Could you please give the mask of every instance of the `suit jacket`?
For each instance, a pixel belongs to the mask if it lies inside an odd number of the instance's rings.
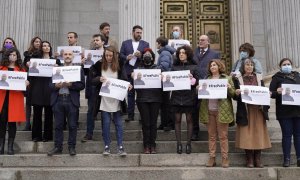
[[[81,80],[76,82],[72,82],[72,84],[69,88],[70,95],[71,99],[72,104],[79,108],[80,104],[80,91],[84,89],[85,87],[85,81],[83,69],[81,69]],[[50,86],[52,93],[51,91],[51,96],[50,105],[53,106],[57,101],[57,100],[59,93],[59,89],[55,88],[55,83],[53,83],[51,82],[49,86]]]
[[[220,59],[220,53],[217,52],[209,48],[208,49],[202,57],[200,57],[200,49],[201,48],[197,47],[194,52],[194,56],[193,59],[197,64],[198,66],[198,70],[200,74],[200,79],[205,79],[207,76],[208,70],[208,66],[209,62],[213,59]]]
[[[139,66],[141,59],[142,58],[137,58],[137,60],[134,66],[131,66],[127,60],[126,59],[129,54],[133,54],[134,52],[134,50],[132,44],[132,39],[128,39],[130,40],[123,41],[121,46],[120,53],[120,57],[122,62],[123,60],[125,70],[128,77],[130,77],[130,76],[133,71],[133,69],[135,69]],[[149,43],[145,41],[141,40],[139,41],[139,45],[137,49],[138,51],[143,52],[145,48],[149,48]]]

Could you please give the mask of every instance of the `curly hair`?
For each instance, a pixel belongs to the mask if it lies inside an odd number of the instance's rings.
[[[11,48],[5,51],[3,57],[3,58],[0,64],[1,66],[5,66],[8,67],[10,63],[9,58],[10,54],[14,52],[16,52],[17,58],[16,63],[15,61],[15,66],[19,67],[20,69],[24,69],[24,65],[23,67],[21,56],[19,50],[17,48],[13,47],[14,48]]]
[[[192,61],[193,59],[193,51],[190,46],[186,45],[179,47],[176,51],[176,56],[177,60],[179,60],[179,56],[180,52],[181,49],[185,50],[185,54],[187,55],[187,61]]]
[[[210,70],[210,67],[213,62],[216,63],[219,69],[219,73],[222,74],[224,74],[226,71],[224,63],[219,59],[213,59],[209,62],[208,67],[208,75],[212,76],[212,74]]]
[[[247,51],[249,55],[249,57],[253,57],[255,55],[255,51],[253,45],[249,43],[246,43],[242,44],[239,48],[239,52],[243,51]]]

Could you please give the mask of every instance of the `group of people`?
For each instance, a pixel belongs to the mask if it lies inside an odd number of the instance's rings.
[[[230,164],[228,156],[228,127],[236,124],[236,130],[235,147],[245,150],[246,167],[263,167],[260,154],[263,149],[271,148],[271,144],[266,123],[269,106],[255,105],[244,103],[241,97],[242,91],[240,85],[264,86],[262,75],[263,71],[260,62],[254,57],[255,51],[252,44],[246,43],[242,44],[239,49],[240,58],[236,62],[228,76],[224,64],[220,58],[220,54],[210,48],[210,41],[208,35],[200,35],[197,48],[193,51],[188,41],[182,41],[182,29],[178,26],[174,26],[172,34],[173,39],[169,41],[166,37],[157,37],[156,46],[159,55],[156,62],[155,54],[146,41],[142,40],[143,27],[137,25],[132,28],[132,38],[122,42],[120,52],[115,40],[109,36],[110,28],[109,23],[102,23],[99,28],[100,33],[92,36],[90,50],[102,50],[103,54],[101,59],[94,63],[90,63],[91,68],[84,68],[85,62],[90,60],[90,56],[86,57],[82,56],[82,68],[80,74],[80,81],[52,83],[52,77],[39,77],[29,76],[26,82],[27,92],[11,90],[0,90],[0,154],[4,154],[6,128],[8,128],[8,154],[14,154],[13,145],[16,132],[16,122],[26,122],[25,130],[32,130],[32,140],[36,142],[41,141],[47,142],[53,140],[53,116],[55,124],[54,148],[47,152],[49,156],[62,153],[63,135],[64,126],[68,125],[69,132],[68,147],[70,156],[76,155],[76,141],[80,102],[79,98],[81,90],[85,89],[85,96],[88,102],[87,121],[87,131],[81,142],[93,140],[94,122],[97,115],[101,111],[102,131],[104,146],[103,155],[109,155],[111,150],[110,123],[114,123],[116,130],[118,152],[119,156],[126,156],[123,140],[123,124],[121,115],[127,113],[128,117],[125,121],[129,122],[135,120],[135,104],[139,111],[142,125],[144,154],[157,154],[156,144],[157,129],[168,131],[174,129],[177,143],[176,152],[189,154],[193,151],[191,141],[199,139],[199,122],[206,124],[208,132],[208,141],[209,157],[206,167],[216,166],[216,147],[217,137],[219,138],[222,158],[222,167],[227,168]],[[292,70],[292,60],[285,58],[279,62],[279,70],[273,77],[269,88],[271,97],[276,99],[276,115],[282,129],[283,167],[290,167],[291,139],[293,135],[297,159],[297,166],[300,166],[300,106],[282,104],[282,84],[300,84],[300,77],[298,72]],[[0,55],[1,60],[0,71],[28,71],[31,58],[53,59],[55,66],[73,66],[74,53],[70,50],[64,50],[62,54],[62,61],[58,60],[59,53],[52,54],[52,45],[47,41],[43,41],[38,37],[34,37],[31,42],[28,51],[24,52],[24,62],[12,38],[5,38]],[[135,89],[134,77],[135,77],[134,69],[159,69],[163,72],[189,70],[190,90],[163,91],[159,88],[141,89]],[[199,79],[227,79],[227,99],[198,99],[197,95],[199,88]],[[127,102],[99,95],[100,90],[104,88],[104,84],[109,84],[108,78],[122,79],[129,82]],[[185,114],[187,129],[186,144],[183,148],[181,134],[182,114]],[[69,47],[77,45],[78,34],[74,32],[68,32]],[[234,114],[232,100],[237,102],[236,118]],[[33,107],[33,119],[32,128],[30,123],[31,107]],[[160,112],[161,118],[161,124],[157,128],[157,120]],[[42,114],[44,108],[44,115],[44,132],[42,126]],[[24,94],[26,98],[26,116],[24,108]],[[175,42],[181,40],[179,44]]]

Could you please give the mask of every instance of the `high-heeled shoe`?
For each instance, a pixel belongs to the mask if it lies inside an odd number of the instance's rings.
[[[177,154],[182,154],[182,144],[177,144]]]
[[[191,144],[186,144],[186,154],[191,154]]]

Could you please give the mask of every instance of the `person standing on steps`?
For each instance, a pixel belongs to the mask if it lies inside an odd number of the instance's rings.
[[[264,83],[262,79],[262,75],[254,72],[255,65],[253,59],[247,58],[241,63],[240,72],[233,79],[236,91],[234,98],[237,102],[236,123],[237,123],[236,134],[236,138],[235,147],[245,150],[246,156],[246,167],[252,168],[257,167],[262,168],[263,166],[261,159],[261,150],[271,148],[271,144],[269,136],[267,127],[266,120],[269,120],[268,113],[269,106],[266,106],[247,104],[242,101],[240,85],[264,86]]]
[[[63,149],[63,130],[64,122],[65,116],[68,120],[69,134],[68,144],[69,154],[72,156],[76,155],[76,149],[75,151],[77,132],[77,126],[80,102],[80,91],[85,88],[84,73],[81,68],[80,75],[80,81],[70,82],[50,83],[51,95],[50,106],[51,104],[55,120],[55,139],[54,148],[46,153],[50,156],[57,154],[61,154]],[[64,66],[72,66],[72,63],[74,56],[73,52],[70,50],[65,50],[63,55],[64,61]]]
[[[14,155],[14,149],[13,147],[16,134],[16,122],[24,122],[26,121],[24,105],[24,92],[20,91],[10,90],[0,90],[0,155],[4,154],[5,141],[6,131],[8,128],[8,148],[7,155]],[[22,62],[21,56],[19,52],[16,48],[7,49],[3,55],[3,58],[0,64],[0,71],[9,71],[26,72]],[[26,87],[30,84],[26,79]]]
[[[228,148],[229,148],[228,143],[228,130],[229,124],[233,122],[234,118],[232,102],[231,98],[234,97],[235,91],[234,85],[231,77],[225,74],[225,67],[223,63],[218,59],[214,59],[209,62],[208,67],[208,75],[207,79],[228,79],[227,90],[227,99],[202,99],[200,105],[200,111],[199,115],[201,123],[207,124],[208,134],[209,156],[210,157],[205,167],[211,167],[216,166],[216,150],[217,136],[219,137],[221,150],[222,160],[222,167],[225,168],[229,167]]]
[[[149,43],[143,40],[142,39],[143,28],[139,25],[135,25],[132,29],[132,39],[130,39],[123,41],[121,46],[120,53],[120,57],[125,69],[127,76],[128,80],[132,85],[133,83],[133,79],[131,78],[131,74],[133,70],[137,68],[140,63],[142,57],[141,56],[145,48],[149,48]],[[128,98],[127,96],[128,104],[128,118],[124,120],[128,122],[134,120],[135,99],[135,90],[133,89],[128,92]]]

